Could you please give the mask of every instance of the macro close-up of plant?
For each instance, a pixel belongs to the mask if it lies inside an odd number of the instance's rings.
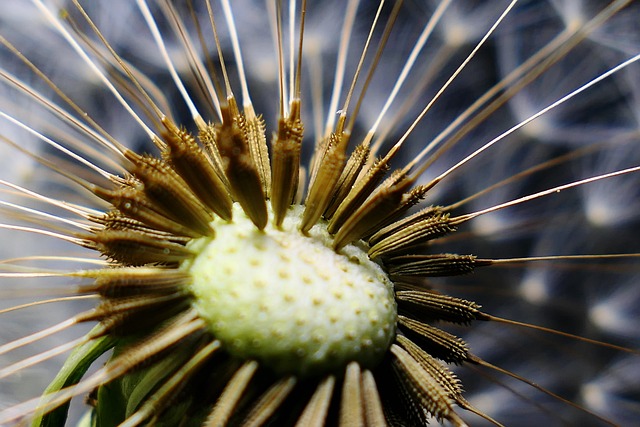
[[[45,426],[444,426],[635,425],[640,417],[640,31],[638,1],[562,0],[497,1],[415,0],[378,1],[234,0],[3,0],[0,11],[0,426]]]

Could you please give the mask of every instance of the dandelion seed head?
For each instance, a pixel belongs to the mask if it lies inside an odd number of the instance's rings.
[[[45,2],[54,11],[62,3],[80,30],[71,37],[80,40],[97,66],[142,116],[137,122],[41,16],[30,8],[0,17],[26,54],[89,114],[116,142],[116,149],[52,113],[23,111],[20,97],[46,111],[22,90],[9,89],[0,110],[16,112],[22,121],[108,171],[106,180],[45,144],[26,149],[49,160],[75,183],[39,174],[45,168],[9,161],[10,180],[53,197],[80,204],[81,214],[22,195],[19,203],[61,216],[80,216],[73,225],[11,209],[5,222],[38,226],[14,247],[0,249],[0,255],[77,253],[78,249],[106,261],[99,268],[72,265],[52,289],[93,294],[100,302],[86,313],[56,305],[56,315],[97,322],[104,335],[84,335],[89,344],[112,339],[113,355],[93,376],[69,359],[79,385],[51,383],[60,404],[89,392],[90,414],[104,424],[163,422],[272,425],[424,425],[427,421],[456,425],[494,423],[539,425],[549,420],[574,424],[594,421],[593,408],[617,422],[628,415],[614,410],[634,386],[610,379],[639,371],[637,364],[611,365],[612,356],[593,351],[576,353],[568,336],[564,342],[487,313],[628,345],[637,339],[634,285],[618,280],[634,267],[600,266],[595,262],[566,266],[561,259],[530,263],[532,255],[603,253],[634,250],[622,242],[607,242],[608,232],[637,229],[637,172],[554,193],[540,198],[466,220],[465,216],[539,190],[638,164],[635,146],[640,113],[633,65],[535,120],[469,162],[447,169],[488,141],[637,52],[634,16],[625,9],[547,67],[540,58],[532,83],[508,83],[492,96],[507,103],[475,111],[489,114],[457,136],[457,126],[424,158],[411,164],[438,133],[494,84],[501,84],[555,37],[585,25],[606,5],[595,2],[528,1],[514,8],[388,162],[377,163],[491,26],[508,2],[451,2],[386,116],[379,117],[415,40],[434,10],[447,2],[405,2],[379,63],[371,62],[385,23],[377,27],[350,105],[342,104],[377,6],[361,1],[352,34],[340,35],[348,2],[331,1],[309,4],[301,54],[301,99],[284,106],[285,117],[277,117],[281,73],[289,102],[297,61],[290,61],[301,16],[282,9],[283,68],[279,65],[273,4],[249,0],[232,1],[249,91],[260,119],[243,108],[233,36],[217,2],[213,6],[221,46],[214,45],[204,2],[192,2],[207,45],[202,47],[187,4],[148,2],[187,95],[180,96],[135,1],[118,0],[111,2],[80,2],[116,52],[144,78],[159,112],[121,70],[71,1]],[[337,104],[327,109],[339,48],[350,46]],[[381,125],[362,149],[362,165],[349,177],[350,156],[366,128],[380,118]],[[209,93],[203,81],[219,72],[218,46],[224,57],[234,98],[221,81]],[[356,125],[325,138],[323,120],[337,111]],[[0,378],[2,396],[31,382],[31,370],[16,369],[9,381]],[[358,194],[373,164],[407,169],[384,176]],[[77,242],[74,247],[40,244],[38,232],[53,230]],[[195,49],[188,54],[167,10],[173,4]],[[565,418],[565,404],[547,394],[536,395],[536,383],[581,406]],[[59,412],[52,404],[27,402],[23,414]],[[183,101],[191,95],[201,117],[188,117]],[[26,69],[11,52],[0,68]],[[376,68],[366,94],[357,99],[370,66]],[[499,273],[469,276],[475,267],[492,265]],[[16,22],[32,23],[37,46]],[[45,98],[61,101],[36,79],[27,85],[45,88]],[[11,261],[0,273],[23,271]],[[8,133],[19,146],[26,132]],[[19,351],[8,363],[20,362],[29,354]],[[302,105],[300,119],[285,116]],[[463,129],[474,120],[474,112],[459,124]],[[387,19],[393,3],[386,3],[381,20]],[[501,367],[529,379],[514,380]],[[0,412],[0,420],[12,420],[10,410]],[[289,14],[297,22],[289,33]],[[9,331],[18,337],[28,334],[18,329]],[[213,101],[222,103],[222,119]],[[489,253],[506,259],[482,259]],[[131,402],[109,409],[112,402]]]

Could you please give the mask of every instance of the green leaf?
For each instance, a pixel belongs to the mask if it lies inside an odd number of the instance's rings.
[[[164,380],[182,366],[194,352],[190,346],[184,346],[152,364],[132,371],[121,377],[102,385],[98,388],[97,401],[94,413],[98,427],[106,427],[117,426],[134,413],[149,395],[153,393]],[[127,345],[119,346],[114,350],[114,358],[121,352],[126,351]],[[173,405],[170,412],[174,412],[176,408],[182,408],[182,405]],[[176,418],[176,422],[179,423],[184,410]]]
[[[95,360],[115,345],[115,339],[109,335],[93,339],[81,345],[74,350],[67,359],[63,366],[43,394],[43,398],[48,394],[57,392],[67,387],[77,384],[82,378],[88,369]],[[49,412],[36,418],[31,422],[31,427],[55,427],[64,426],[68,414],[69,402]],[[88,334],[91,335],[98,326]]]

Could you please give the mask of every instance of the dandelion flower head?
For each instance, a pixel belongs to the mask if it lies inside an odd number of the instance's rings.
[[[69,405],[85,398],[80,426],[140,425],[189,426],[249,425],[349,426],[418,425],[538,425],[542,422],[627,424],[638,416],[638,209],[640,89],[637,82],[640,39],[635,23],[640,13],[634,1],[454,1],[336,2],[118,0],[111,2],[23,0],[2,7],[0,69],[1,207],[3,304],[0,315],[8,337],[0,342],[0,409],[0,424],[62,425],[78,417]],[[35,375],[57,365],[40,394],[21,396]]]

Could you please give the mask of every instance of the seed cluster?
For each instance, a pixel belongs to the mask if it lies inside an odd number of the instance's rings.
[[[465,425],[455,406],[493,421],[463,398],[461,383],[445,364],[486,364],[471,353],[464,341],[444,330],[443,322],[465,325],[478,320],[495,320],[475,303],[439,293],[429,287],[428,277],[466,274],[493,262],[466,255],[433,252],[431,243],[453,232],[470,217],[452,217],[449,209],[433,205],[413,212],[436,182],[419,185],[411,166],[390,171],[395,149],[380,159],[372,155],[371,138],[353,142],[345,107],[332,130],[317,138],[313,160],[301,166],[301,147],[304,135],[299,85],[286,109],[282,105],[277,127],[269,144],[265,124],[249,102],[239,108],[227,79],[202,96],[219,109],[219,120],[209,123],[196,114],[190,132],[160,110],[126,63],[116,56],[100,60],[125,73],[114,79],[150,114],[154,129],[149,131],[158,155],[136,153],[111,138],[105,144],[121,159],[125,173],[95,182],[78,177],[73,180],[109,206],[104,214],[86,213],[87,226],[71,238],[109,260],[106,268],[68,274],[90,280],[79,291],[100,296],[100,304],[70,322],[98,321],[98,325],[84,338],[39,405],[36,424],[49,425],[65,419],[65,405],[80,393],[89,393],[96,425],[139,425],[145,423],[171,425],[338,425],[342,426],[425,425],[432,416],[458,426]],[[111,348],[113,357],[97,372],[82,379],[88,366]],[[78,10],[95,31],[99,31],[77,3]],[[100,56],[105,46],[93,46]]]
[[[368,412],[372,426],[396,418],[424,424],[430,415],[463,425],[452,404],[483,415],[464,400],[458,380],[439,360],[449,363],[479,363],[463,341],[434,325],[438,320],[464,324],[477,319],[489,320],[474,303],[435,293],[424,286],[425,277],[467,273],[488,262],[470,256],[428,253],[429,242],[455,231],[459,222],[440,207],[429,207],[404,218],[405,212],[421,200],[429,187],[413,186],[413,179],[398,170],[385,179],[388,158],[367,164],[368,148],[362,143],[347,160],[346,150],[349,134],[340,128],[318,146],[304,203],[298,205],[299,148],[303,129],[298,117],[283,120],[273,142],[273,158],[270,165],[262,120],[250,111],[241,113],[229,97],[221,124],[201,125],[198,140],[164,117],[162,138],[154,141],[163,155],[159,158],[122,149],[130,175],[114,178],[111,189],[87,183],[89,189],[112,205],[112,210],[92,219],[96,225],[91,234],[83,235],[82,245],[100,252],[112,262],[111,268],[83,273],[96,281],[84,289],[102,295],[103,301],[97,310],[79,319],[102,321],[87,338],[114,337],[115,356],[98,375],[80,383],[86,388],[98,387],[97,414],[119,423],[131,415],[124,412],[117,420],[103,411],[108,399],[127,401],[133,396],[152,394],[135,413],[144,419],[156,411],[174,418],[176,409],[166,405],[174,391],[200,393],[199,371],[217,385],[203,403],[193,402],[179,411],[225,423],[235,418],[250,420],[256,417],[303,420],[320,410],[331,424],[330,402],[341,398],[340,416],[362,418]],[[44,411],[53,409],[71,396],[61,393]],[[339,388],[358,391],[355,402],[338,392]],[[166,384],[155,392],[143,384]],[[272,402],[272,393],[282,393],[281,400]],[[296,100],[290,111],[299,114]],[[158,366],[173,366],[165,372]],[[195,350],[200,356],[188,359]]]

